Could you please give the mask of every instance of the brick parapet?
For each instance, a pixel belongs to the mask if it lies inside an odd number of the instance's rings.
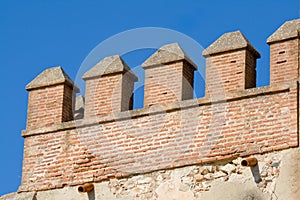
[[[151,110],[145,108],[103,117],[59,124],[46,128],[24,131],[25,145],[23,174],[24,178],[20,191],[43,190],[62,187],[66,185],[77,185],[83,182],[97,182],[113,177],[119,178],[141,173],[195,164],[212,162],[257,153],[262,153],[294,147],[298,146],[298,123],[296,119],[298,106],[298,82],[293,82],[289,85],[283,84],[251,89],[236,93],[227,98],[212,101],[206,98],[183,101],[179,103],[170,104],[165,110]],[[163,125],[156,130],[155,125],[163,120]],[[218,122],[222,117],[225,121]],[[217,117],[215,122],[213,117]]]
[[[130,71],[130,79],[124,79],[125,72],[131,70],[119,56],[109,57],[103,60],[83,77],[87,82],[88,97],[95,94],[95,98],[88,98],[88,110],[99,109],[95,115],[85,115],[83,119],[72,121],[68,119],[60,119],[53,123],[40,126],[28,126],[21,136],[25,137],[22,182],[19,191],[45,190],[81,184],[87,182],[98,182],[112,178],[120,178],[142,173],[146,173],[158,170],[231,159],[236,157],[275,151],[299,146],[299,76],[297,72],[299,67],[298,56],[298,41],[290,45],[293,40],[286,40],[286,34],[283,42],[287,45],[286,54],[279,52],[277,42],[271,44],[271,85],[265,87],[246,89],[255,86],[255,61],[259,55],[240,32],[225,36],[225,52],[220,52],[219,45],[213,45],[206,53],[211,56],[206,59],[213,59],[223,71],[222,78],[234,68],[242,66],[244,75],[239,72],[232,76],[232,80],[240,76],[238,81],[231,86],[228,81],[226,95],[216,92],[199,99],[191,99],[191,88],[195,66],[177,44],[167,45],[148,59],[144,67],[147,71],[156,68],[154,75],[159,76],[159,69],[163,64],[169,68],[173,66],[180,68],[179,76],[171,74],[174,79],[168,78],[164,83],[168,87],[176,85],[178,98],[170,101],[168,96],[151,95],[158,104],[135,110],[129,110],[132,99],[133,82],[137,79]],[[63,99],[55,111],[60,111],[61,107],[68,111],[73,107],[70,96],[75,94],[70,92],[59,92],[56,97],[51,99]],[[273,65],[274,60],[272,55],[281,54],[289,55],[287,64],[277,63]],[[99,99],[107,96],[105,106],[118,106],[113,113],[110,108],[104,112],[104,108]],[[55,81],[61,83],[70,82],[65,73],[58,68],[62,78]],[[229,54],[236,59],[218,59],[222,53],[225,57]],[[36,81],[37,85],[46,80],[52,84],[49,88],[54,84],[45,77]],[[117,88],[112,88],[115,84],[109,85],[112,81],[111,76],[118,83]],[[287,78],[283,81],[279,80],[286,71]],[[164,81],[163,77],[155,77],[157,81]],[[184,85],[180,80],[184,77],[187,81]],[[63,114],[69,119],[70,111]],[[34,108],[34,102],[29,102],[30,107]],[[231,42],[240,40],[241,44],[236,44]],[[115,96],[118,104],[112,104]],[[281,34],[275,34],[274,38],[278,39]],[[112,95],[113,89],[118,95]],[[93,84],[94,80],[102,82]],[[47,110],[41,110],[42,115]],[[44,105],[38,104],[43,109]]]
[[[68,130],[87,126],[91,126],[109,122],[123,120],[127,120],[132,118],[136,118],[145,116],[158,114],[164,112],[170,112],[182,109],[184,109],[206,105],[221,103],[232,101],[236,101],[240,99],[244,99],[251,98],[258,96],[264,96],[276,93],[288,92],[291,88],[295,90],[297,82],[286,83],[278,84],[270,86],[265,86],[257,88],[253,88],[242,91],[235,92],[230,94],[226,96],[222,96],[214,98],[205,97],[196,99],[192,99],[173,103],[166,105],[162,111],[159,107],[158,110],[146,108],[125,111],[99,117],[87,118],[74,121],[65,122],[53,125],[35,129],[29,129],[22,131],[22,136],[25,137],[33,135],[45,134],[64,130]]]

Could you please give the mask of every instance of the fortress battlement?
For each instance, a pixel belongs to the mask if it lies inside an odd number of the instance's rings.
[[[282,150],[299,146],[299,32],[300,19],[285,22],[267,41],[270,46],[270,85],[256,88],[256,60],[261,56],[240,31],[226,33],[204,50],[203,55],[206,59],[206,92],[204,98],[193,98],[194,88],[194,72],[198,67],[177,43],[168,44],[161,47],[142,64],[145,73],[144,94],[144,108],[133,110],[134,83],[139,79],[119,55],[106,57],[83,75],[86,85],[85,101],[81,116],[74,119],[75,97],[79,90],[61,67],[48,68],[26,86],[29,94],[28,106],[27,127],[22,133],[24,140],[24,152],[22,182],[18,192],[39,191],[80,185],[86,183],[96,183],[114,178],[118,179],[151,172],[220,161],[230,161],[236,158]]]

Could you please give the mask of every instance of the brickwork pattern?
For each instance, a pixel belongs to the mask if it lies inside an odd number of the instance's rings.
[[[179,61],[177,62],[169,63],[147,68],[145,70],[145,79],[144,106],[147,107],[158,104],[162,105],[166,105],[172,103],[181,101],[187,99],[191,99],[193,96],[193,84],[194,70],[187,62],[183,61]]]
[[[206,92],[208,94],[219,94],[231,92],[241,91],[245,89],[255,87],[256,81],[256,73],[255,69],[256,65],[256,59],[251,53],[246,50],[237,50],[235,51],[211,56],[207,58],[206,71],[206,85],[207,83]]]
[[[121,101],[122,97],[121,94],[122,78],[122,74],[114,74],[116,75],[103,76],[100,78],[90,79],[86,81],[86,95],[85,116],[88,117],[102,116],[110,114],[113,112],[121,112]]]
[[[206,96],[198,99],[192,99],[195,66],[177,43],[165,46],[159,50],[145,62],[145,87],[144,108],[132,111],[133,84],[137,79],[120,57],[116,56],[106,58],[88,72],[86,76],[86,97],[85,114],[83,119],[72,121],[72,111],[74,94],[69,86],[73,84],[61,68],[55,68],[44,72],[27,87],[29,91],[27,130],[23,131],[24,143],[24,152],[22,182],[19,191],[45,190],[91,182],[98,182],[112,178],[120,178],[138,174],[196,164],[203,164],[256,154],[260,154],[299,146],[299,39],[297,25],[300,21],[296,20],[285,25],[269,38],[271,53],[271,85],[254,89],[256,78],[256,60],[260,55],[239,31],[225,34],[206,51],[207,66],[206,79]],[[105,74],[99,72],[109,65]],[[55,74],[61,75],[56,79]],[[128,77],[127,72],[131,73]]]
[[[285,41],[280,41],[276,43],[270,45],[270,84],[274,84],[279,83],[288,82],[292,80],[297,80],[298,76],[299,64],[299,39],[295,39],[291,40]]]
[[[55,124],[69,121],[73,119],[72,108],[72,104],[73,92],[71,88],[65,85],[56,85],[49,87],[33,90],[29,92],[28,109],[27,125],[27,129],[32,129],[40,127],[49,126]]]
[[[275,91],[267,95],[262,94],[233,100],[227,102],[197,106],[192,108],[177,110],[170,112],[137,117],[133,119],[99,123],[99,125],[90,126],[69,130],[54,132],[26,137],[23,168],[22,191],[31,190],[45,190],[51,188],[61,187],[65,185],[75,185],[85,182],[100,181],[112,177],[124,177],[132,174],[141,173],[199,163],[205,163],[214,161],[283,149],[298,146],[297,135],[298,131],[297,116],[297,86],[281,91]],[[216,115],[218,119],[224,117],[224,121],[215,120]]]

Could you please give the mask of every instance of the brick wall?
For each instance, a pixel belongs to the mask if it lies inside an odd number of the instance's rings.
[[[210,93],[217,94],[231,92],[240,91],[245,89],[245,64],[244,66],[245,58],[245,50],[225,54],[221,54],[211,57],[207,58],[206,71],[207,69],[206,78],[206,93]]]
[[[298,76],[299,59],[298,54],[299,56],[299,39],[294,39],[292,40],[285,41],[281,41],[271,44],[270,45],[270,80],[271,84],[273,84],[283,82],[288,82],[291,80],[297,80]]]
[[[145,88],[144,105],[148,106],[160,104],[161,105],[166,105],[171,103],[193,98],[193,86],[194,68],[190,67],[188,63],[182,61],[171,63],[157,67],[149,68],[145,70]]]
[[[193,98],[193,94],[194,72],[197,68],[195,65],[176,42],[162,47],[146,60],[142,65],[145,71],[144,102],[144,106],[147,107],[154,105],[165,105],[176,102],[180,102],[180,101]]]
[[[93,79],[86,81],[86,94],[85,115],[86,117],[103,116],[109,114],[113,112],[121,112],[121,98],[120,89],[122,84],[121,80],[123,75],[119,74],[118,75],[101,77],[101,79]]]
[[[25,137],[22,182],[19,191],[45,190],[63,187],[69,185],[77,185],[87,182],[97,182],[111,178],[118,178],[143,173],[195,164],[207,163],[274,151],[295,147],[299,146],[299,88],[298,78],[289,78],[286,82],[274,81],[268,86],[258,88],[244,89],[254,85],[255,79],[255,61],[259,54],[239,32],[225,36],[226,41],[220,46],[214,45],[203,53],[208,55],[207,59],[213,59],[221,64],[210,65],[218,70],[216,76],[221,74],[221,86],[226,88],[225,95],[221,93],[213,93],[219,98],[212,98],[208,95],[198,99],[190,99],[192,88],[187,88],[193,81],[193,73],[195,66],[178,46],[173,44],[167,47],[168,52],[150,57],[147,61],[145,89],[145,107],[137,110],[129,110],[132,97],[133,82],[137,79],[118,56],[105,59],[98,64],[85,77],[87,84],[87,107],[90,113],[108,108],[105,115],[99,114],[92,118],[85,115],[83,119],[61,123],[60,119],[50,124],[43,124],[41,128],[33,128],[29,127],[21,134]],[[45,91],[56,91],[59,98],[48,96],[50,100],[60,99],[64,96],[69,96],[61,88],[50,84],[43,84]],[[42,103],[36,105],[35,116],[41,116],[44,112],[51,116],[51,112]],[[153,78],[164,82],[159,91],[153,88],[148,72]],[[279,65],[275,67],[279,70],[292,71],[298,69],[298,65]],[[34,106],[35,90],[29,90],[29,108]],[[157,110],[148,106],[150,101],[154,103],[164,105],[163,109]],[[117,97],[118,107],[118,112],[111,112],[114,99],[109,97]],[[149,66],[168,62],[168,65],[160,65],[160,70],[150,71],[155,68]],[[299,58],[298,54],[292,53],[286,60],[294,60]],[[276,35],[271,38],[272,45],[276,45],[278,39]],[[208,70],[208,77],[213,77],[213,71]],[[103,66],[110,75],[103,75]],[[130,74],[130,78],[125,78],[123,71]],[[168,91],[161,97],[159,92],[164,93],[163,88]],[[225,80],[225,74],[230,77],[229,82]],[[105,99],[106,103],[100,104],[101,98]],[[184,96],[190,96],[187,100],[182,101]],[[40,84],[45,78],[36,81]],[[288,46],[291,40],[285,40]],[[126,99],[124,108],[122,99]],[[115,90],[118,95],[112,95]],[[173,94],[182,96],[167,96]],[[88,101],[95,103],[89,105]],[[41,97],[46,93],[42,92]],[[274,75],[274,80],[278,78]],[[88,96],[93,99],[88,100]]]
[[[86,81],[86,94],[85,117],[87,118],[100,116],[104,116],[109,114],[123,111],[131,109],[133,104],[132,97],[133,99],[133,90],[134,82],[138,80],[135,75],[129,71],[131,70],[124,61],[119,56],[115,55],[116,56],[110,56],[105,58],[101,61],[93,68],[84,74],[83,77]]]
[[[39,90],[34,90],[29,93],[28,108],[27,127],[28,129],[38,127],[48,126],[54,124],[63,122],[63,118],[68,118],[68,114],[63,117],[62,113],[63,103],[64,85],[58,85]],[[42,106],[35,106],[39,104]]]
[[[180,107],[175,106],[163,113],[152,113],[145,109],[137,111],[131,111],[133,119],[116,119],[112,114],[110,118],[99,119],[99,125],[95,125],[87,120],[80,122],[77,126],[72,123],[62,126],[51,127],[49,130],[25,132],[25,145],[22,184],[21,190],[42,190],[69,185],[74,185],[86,182],[100,181],[112,177],[126,176],[131,174],[149,172],[154,170],[170,168],[198,163],[203,163],[283,149],[298,146],[298,140],[297,105],[298,91],[295,83],[289,87],[277,88],[260,88],[251,90],[232,98],[228,98],[226,102],[221,102],[212,104],[208,99],[202,99],[196,104],[188,101]]]

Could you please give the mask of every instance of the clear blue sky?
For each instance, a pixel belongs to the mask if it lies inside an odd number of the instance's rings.
[[[21,130],[25,129],[27,100],[26,84],[47,67],[61,65],[70,76],[74,79],[81,64],[90,51],[101,42],[114,35],[130,29],[142,27],[162,27],[178,31],[187,35],[195,40],[205,48],[225,32],[239,30],[243,32],[253,45],[261,53],[262,58],[258,60],[258,77],[257,84],[260,86],[269,84],[269,46],[265,43],[267,37],[271,34],[285,21],[299,17],[299,0],[230,0],[226,1],[220,0],[184,1],[174,0],[163,1],[159,0],[143,1],[115,1],[75,0],[71,1],[61,0],[42,1],[38,0],[21,1],[11,0],[0,0],[0,49],[1,71],[1,109],[0,156],[1,160],[0,181],[0,196],[6,193],[16,191],[21,181],[21,175],[23,144],[23,139],[21,135]],[[150,53],[146,51],[130,53],[124,56],[125,61],[131,66],[139,65]],[[198,52],[200,58],[202,52]]]

